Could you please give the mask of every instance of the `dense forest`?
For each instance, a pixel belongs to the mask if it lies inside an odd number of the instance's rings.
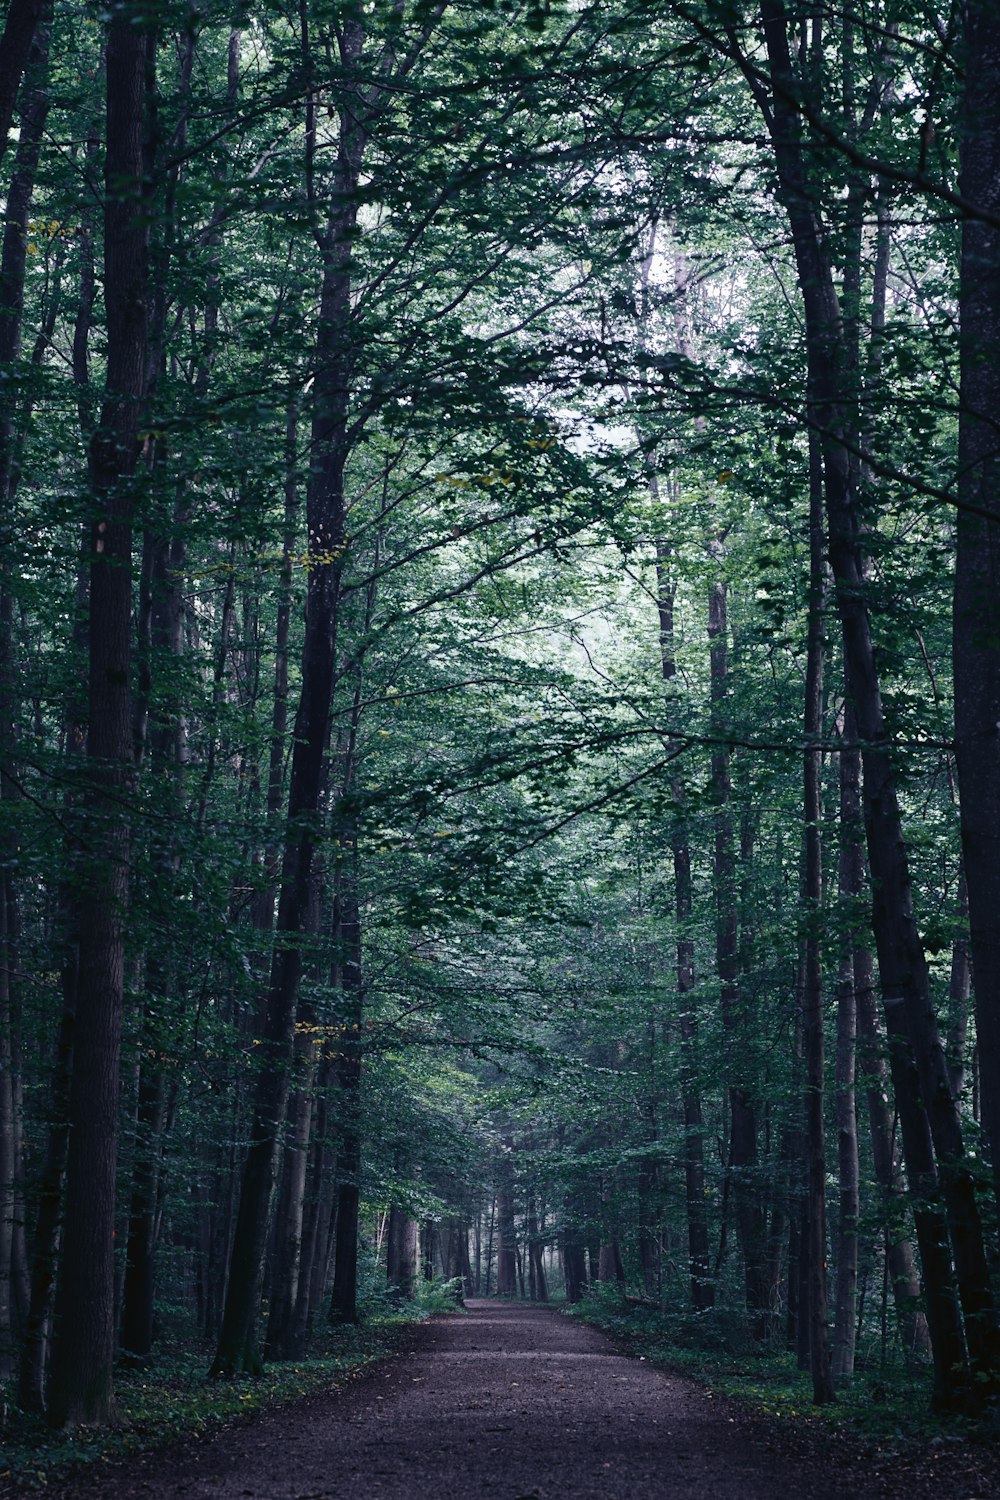
[[[453,0],[230,0],[9,0],[0,48],[0,488],[0,1371],[12,1403],[66,1425],[113,1420],[115,1368],[169,1337],[204,1346],[206,1374],[251,1374],[424,1279],[471,1293],[536,1300],[604,1294],[660,1310],[685,1337],[796,1351],[819,1404],[833,1400],[867,1347],[925,1374],[939,1410],[975,1410],[1000,1383],[1000,532],[1000,9],[995,0]]]

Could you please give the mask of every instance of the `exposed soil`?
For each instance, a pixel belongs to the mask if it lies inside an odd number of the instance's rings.
[[[472,1302],[465,1316],[437,1318],[417,1329],[406,1352],[364,1374],[349,1388],[277,1410],[213,1438],[112,1465],[57,1486],[61,1499],[221,1500],[358,1500],[362,1496],[385,1500],[676,1500],[827,1500],[863,1493],[909,1500],[932,1494],[939,1500],[994,1500],[1000,1493],[1000,1473],[992,1451],[928,1452],[919,1464],[898,1454],[867,1453],[811,1430],[811,1423],[789,1441],[778,1426],[760,1422],[739,1406],[713,1397],[688,1380],[621,1354],[604,1335],[545,1308]]]

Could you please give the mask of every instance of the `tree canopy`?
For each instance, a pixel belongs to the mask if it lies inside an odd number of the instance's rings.
[[[992,0],[827,7],[781,0],[304,0],[297,6],[11,4],[0,47],[3,225],[0,343],[0,1366],[22,1406],[74,1425],[113,1418],[115,1362],[170,1336],[198,1342],[218,1376],[299,1356],[321,1324],[354,1323],[386,1286],[405,1300],[424,1276],[477,1292],[577,1300],[595,1286],[660,1309],[681,1337],[795,1349],[823,1403],[886,1330],[943,1410],[979,1409],[1000,1380],[995,1274],[1000,1131],[1000,838],[997,350],[1000,338],[1000,14]]]

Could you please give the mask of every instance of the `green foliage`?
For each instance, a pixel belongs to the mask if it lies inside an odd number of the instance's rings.
[[[120,1371],[116,1381],[117,1419],[112,1429],[55,1432],[43,1419],[30,1417],[5,1404],[3,1465],[0,1469],[0,1482],[9,1480],[24,1488],[50,1489],[82,1468],[99,1471],[104,1465],[186,1439],[204,1436],[250,1419],[264,1410],[341,1388],[376,1361],[391,1355],[408,1323],[406,1316],[395,1311],[367,1320],[362,1328],[345,1329],[327,1336],[306,1361],[271,1366],[263,1376],[224,1382],[204,1379],[209,1350],[192,1344],[163,1346],[144,1368]]]
[[[760,1155],[744,1179],[774,1217],[798,1212],[799,1009],[802,697],[808,600],[809,421],[804,338],[793,259],[754,100],[730,53],[757,40],[750,12],[641,4],[321,4],[302,13],[161,5],[148,185],[154,360],[134,501],[136,772],[131,821],[119,1201],[124,1215],[146,1155],[157,1163],[161,1325],[211,1324],[250,1122],[282,854],[300,832],[285,819],[308,581],[334,566],[340,591],[326,795],[315,819],[318,915],[286,939],[302,958],[295,1085],[311,1105],[310,1207],[336,1193],[351,1126],[361,1131],[362,1296],[369,1325],[389,1307],[377,1227],[393,1203],[434,1235],[455,1221],[486,1238],[508,1187],[522,1250],[533,1237],[557,1283],[568,1240],[619,1241],[630,1294],[646,1296],[639,1219],[656,1242],[663,1348],[741,1352],[749,1340],[727,1168],[730,1088],[742,1087],[760,1122]],[[811,138],[808,191],[825,224],[846,316],[868,330],[856,379],[871,613],[921,923],[942,1016],[955,937],[958,834],[951,785],[950,610],[956,429],[955,224],[909,177],[921,151],[917,101],[938,120],[936,172],[954,166],[955,74],[926,16],[911,14],[890,57],[876,28],[827,26],[800,106],[839,118],[848,63],[871,106],[865,150],[894,174],[862,184],[828,134]],[[11,605],[0,856],[19,907],[9,1034],[23,1111],[23,1193],[34,1204],[45,1160],[64,950],[63,896],[89,874],[79,815],[86,611],[87,448],[108,373],[99,216],[102,23],[96,14],[56,7],[49,125],[32,203],[21,354],[2,373],[10,400],[12,475],[0,590]],[[835,894],[843,661],[831,602],[826,629],[823,954],[830,1032],[840,950],[869,923]],[[698,1094],[718,1301],[710,1317],[687,1312],[684,1087]],[[330,438],[315,394],[334,356],[342,360],[344,534],[330,553],[316,553],[305,515]],[[180,1367],[145,1389],[123,1375],[120,1400],[136,1434],[199,1418],[203,1392],[182,1413]],[[338,194],[341,133],[363,93],[371,132],[342,244],[323,240]],[[740,1002],[723,1028],[716,940],[720,898],[739,904]],[[363,1014],[350,1013],[340,916],[349,878],[362,916]],[[709,591],[726,588],[728,679],[713,697],[706,619]],[[725,891],[715,863],[723,751],[738,857]],[[863,1226],[872,1280],[881,1270],[883,1220],[865,1148]],[[320,305],[323,270],[335,251],[350,263],[341,325]],[[137,1124],[139,1079],[155,1072],[163,1092],[155,1129]],[[423,1313],[452,1306],[455,1280],[443,1269],[417,1291]],[[342,1063],[355,1043],[364,1058],[360,1104],[342,1099]],[[873,303],[883,230],[892,274],[885,322]],[[677,916],[677,843],[690,854],[691,910]],[[168,595],[181,621],[169,642],[151,623]],[[691,944],[692,986],[678,993],[678,942]],[[348,21],[367,28],[356,59],[339,47]],[[617,1318],[612,1292],[597,1291],[584,1315]],[[247,1400],[293,1391],[287,1371]]]

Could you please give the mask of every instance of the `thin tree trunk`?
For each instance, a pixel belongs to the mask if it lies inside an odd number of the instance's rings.
[[[337,925],[342,953],[341,1055],[338,1072],[340,1115],[340,1137],[334,1277],[330,1314],[332,1323],[356,1323],[358,1319],[357,1292],[358,1225],[361,1167],[361,1096],[363,1057],[362,1035],[364,994],[355,843],[348,835],[342,845],[348,867],[339,899],[341,914]]]
[[[502,1143],[497,1169],[498,1262],[496,1291],[499,1296],[513,1297],[517,1295],[516,1262],[516,1234],[514,1212],[514,1168],[513,1155],[514,1147],[512,1138],[508,1134]]]
[[[121,1348],[133,1357],[146,1357],[152,1348],[154,1323],[154,1262],[159,1176],[159,1161],[165,1106],[163,1069],[157,1062],[146,1059],[140,1064],[136,1126],[136,1147],[130,1204],[121,1332]]]
[[[757,1122],[752,1098],[737,1061],[745,1038],[741,1022],[738,950],[738,917],[729,753],[724,743],[723,707],[728,693],[727,588],[720,579],[712,585],[709,600],[709,633],[713,732],[712,795],[715,809],[714,872],[716,911],[716,958],[721,990],[722,1021],[727,1043],[728,1094],[730,1107],[730,1134],[728,1167],[744,1269],[745,1296],[754,1339],[762,1339],[765,1333],[764,1254],[764,1226],[757,1193]],[[722,545],[715,543],[714,552],[718,558]]]
[[[876,985],[871,954],[858,937],[865,881],[860,781],[861,777],[860,752],[851,744],[857,734],[853,712],[848,702],[844,722],[844,742],[840,757],[840,814],[842,838],[839,886],[852,946],[852,978],[858,1061],[864,1078],[874,1169],[888,1231],[888,1263],[897,1320],[906,1357],[929,1353],[928,1322],[919,1307],[920,1287],[912,1245],[904,1230],[906,1191],[893,1151],[893,1132],[889,1099],[891,1086],[882,1051],[876,1013]],[[961,1332],[942,1330],[946,1342],[961,1341]]]
[[[174,508],[174,539],[147,532],[143,552],[148,555],[149,620],[148,639],[150,654],[141,729],[132,731],[138,757],[147,738],[158,815],[152,837],[151,862],[154,875],[150,897],[154,919],[145,966],[146,1007],[142,1023],[142,1052],[139,1075],[135,1148],[129,1217],[121,1329],[121,1347],[133,1356],[146,1357],[151,1350],[154,1330],[155,1258],[161,1202],[163,1136],[166,1119],[166,1082],[162,1061],[161,1026],[168,1011],[173,966],[170,930],[175,913],[182,854],[176,835],[183,803],[183,777],[187,751],[184,710],[174,685],[183,651],[183,574],[186,552],[182,533],[183,503],[179,496]],[[161,672],[165,682],[156,681],[156,670]]]
[[[814,1404],[827,1404],[835,1399],[830,1361],[826,1267],[826,1167],[824,1121],[824,1033],[821,930],[823,913],[821,751],[819,747],[823,729],[824,573],[823,542],[823,495],[818,438],[810,434],[810,498],[809,517],[810,563],[807,661],[804,724],[805,745],[803,806],[805,829],[805,929],[803,1043],[806,1080],[805,1108],[808,1163],[807,1204],[809,1348]]]
[[[949,989],[949,1001],[946,1050],[952,1092],[957,1100],[961,1097],[965,1079],[968,1026],[972,980],[968,931],[969,903],[967,883],[963,866],[959,881],[956,919],[957,929],[953,942]]]
[[[687,1215],[691,1305],[697,1311],[704,1311],[714,1304],[714,1287],[711,1277],[708,1214],[705,1186],[703,1109],[698,1081],[698,1020],[695,1005],[694,941],[691,931],[692,905],[691,857],[684,815],[684,786],[678,775],[671,786],[674,806],[670,835],[674,880],[674,910],[676,925],[676,979],[680,1010],[681,1086],[684,1127],[685,1201]],[[656,541],[656,566],[661,674],[669,690],[676,680],[676,651],[674,639],[674,608],[675,586],[671,577],[669,546],[662,538]]]
[[[836,1265],[836,1302],[832,1369],[835,1382],[853,1376],[857,1320],[856,1313],[858,1273],[858,1223],[860,1211],[860,1174],[855,1086],[856,1015],[852,945],[847,937],[847,950],[840,962],[837,995],[836,1111],[838,1152],[839,1202]]]

